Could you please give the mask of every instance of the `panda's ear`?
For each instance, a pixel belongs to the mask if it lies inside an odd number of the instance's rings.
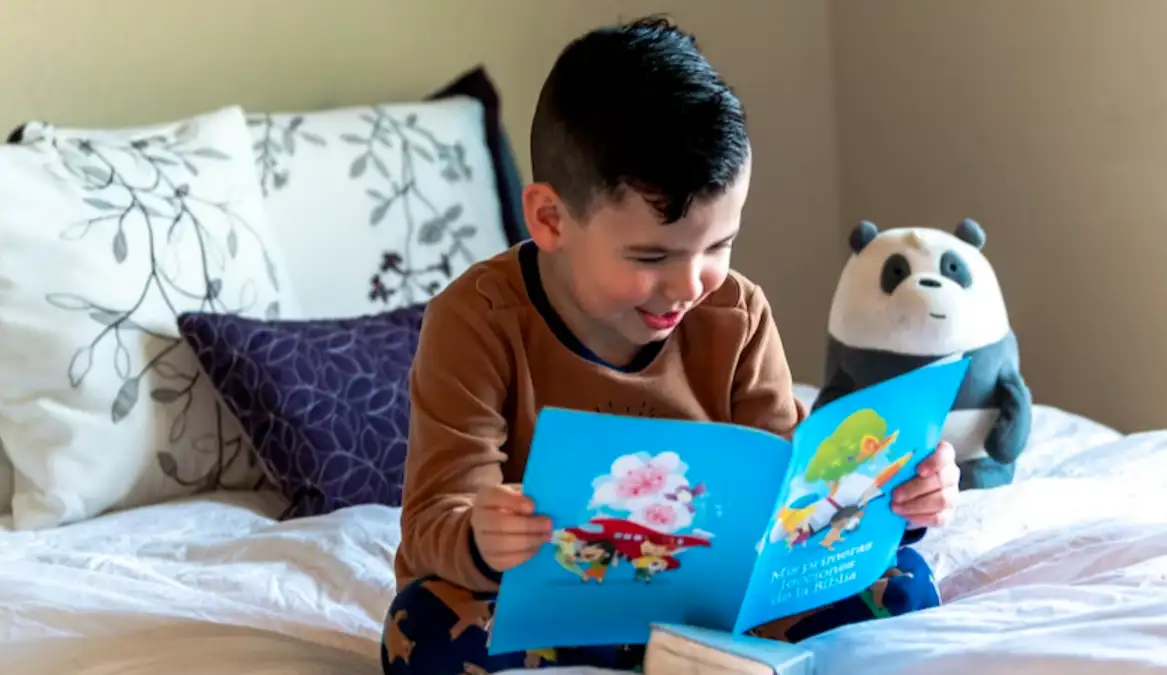
[[[860,253],[870,242],[876,238],[879,233],[878,227],[870,221],[864,220],[859,223],[852,231],[849,238],[849,244],[854,253]]]
[[[983,248],[986,240],[986,236],[982,227],[975,221],[966,217],[957,226],[954,232],[955,236],[959,239],[979,250]]]

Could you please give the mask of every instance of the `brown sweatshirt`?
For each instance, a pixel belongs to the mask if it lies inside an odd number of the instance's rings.
[[[481,560],[471,534],[469,515],[475,492],[485,485],[521,482],[536,415],[545,406],[659,417],[732,422],[759,428],[788,437],[808,411],[793,395],[791,373],[763,290],[736,272],[687,316],[667,340],[646,349],[639,361],[623,369],[603,364],[568,332],[543,294],[533,243],[527,242],[469,268],[436,297],[427,307],[411,377],[411,413],[402,516],[403,536],[395,561],[398,589],[420,576],[433,575],[474,591],[494,591],[500,577]]]

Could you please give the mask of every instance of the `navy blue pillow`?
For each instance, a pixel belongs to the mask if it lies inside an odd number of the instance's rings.
[[[258,457],[291,505],[285,517],[313,516],[361,503],[400,506],[409,422],[408,376],[417,345],[424,308],[419,305],[368,316],[341,319],[268,321],[215,313],[185,313],[178,318],[180,334],[192,349],[228,408],[237,416],[256,449]]]

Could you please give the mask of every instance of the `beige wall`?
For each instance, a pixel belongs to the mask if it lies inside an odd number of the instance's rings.
[[[472,65],[483,61],[501,89],[506,123],[526,169],[528,120],[543,76],[566,41],[595,25],[664,10],[698,33],[708,53],[740,91],[751,116],[758,157],[746,228],[735,264],[763,284],[773,298],[797,378],[818,381],[830,280],[820,263],[834,241],[838,222],[827,5],[816,0],[735,0],[731,2],[611,0],[239,0],[0,0],[0,129],[34,116],[73,125],[120,125],[159,121],[234,102],[256,110],[303,108],[409,99],[424,95]]]
[[[1128,430],[1167,426],[1167,264],[1167,88],[1165,84],[1167,3],[1160,0],[1091,1],[1087,0],[978,0],[971,2],[924,0],[837,1],[832,19],[841,160],[841,210],[845,228],[862,217],[888,225],[953,226],[962,216],[977,218],[989,233],[987,250],[999,273],[1022,349],[1023,370],[1040,400],[1080,411]]]
[[[699,34],[708,52],[739,90],[748,107],[759,157],[746,228],[735,264],[762,282],[773,298],[797,379],[818,382],[826,312],[849,226],[862,217],[888,225],[921,224],[948,227],[967,215],[984,223],[1022,345],[1024,370],[1040,401],[1068,407],[1127,429],[1167,425],[1167,312],[1157,294],[1167,289],[1167,238],[1158,226],[1167,209],[1167,93],[1160,64],[1167,63],[1167,3],[1157,0],[1026,0],[947,1],[923,0],[748,0],[647,2],[636,0],[208,0],[202,3],[149,0],[1,0],[0,13],[0,129],[33,116],[82,125],[132,124],[172,118],[232,102],[256,109],[307,108],[419,97],[476,62],[484,62],[502,90],[506,121],[525,169],[527,123],[541,78],[564,41],[594,25],[663,8]]]

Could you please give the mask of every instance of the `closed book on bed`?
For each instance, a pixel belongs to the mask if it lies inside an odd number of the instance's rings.
[[[644,675],[686,675],[690,674],[713,675],[815,675],[814,653],[800,646],[752,636],[677,624],[653,624],[645,656]]]

